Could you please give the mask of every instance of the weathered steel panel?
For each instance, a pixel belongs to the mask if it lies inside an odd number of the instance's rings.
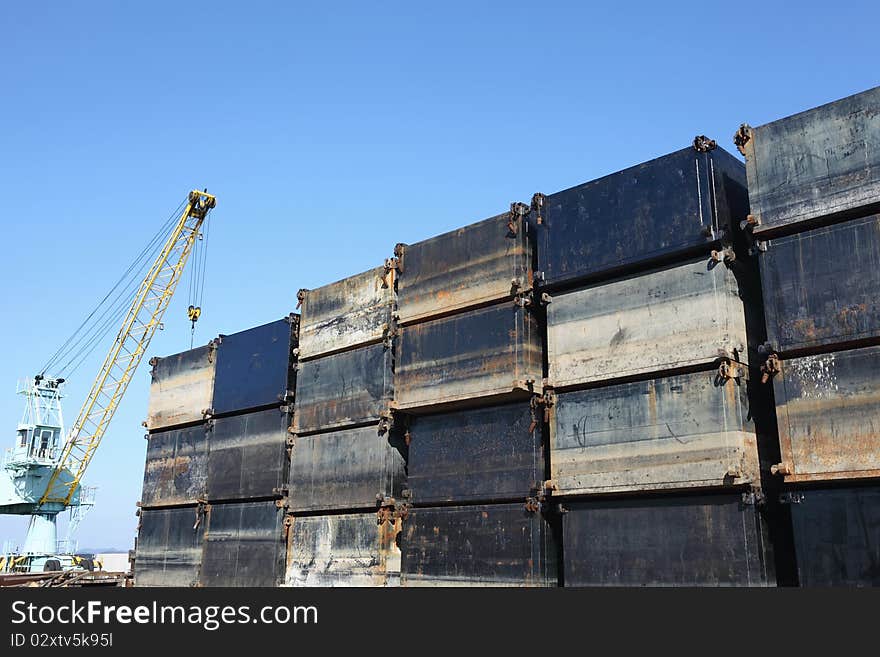
[[[212,410],[215,415],[243,411],[284,402],[291,398],[295,389],[295,372],[293,351],[296,347],[299,316],[292,314],[287,318],[230,335],[221,336],[218,340],[217,361]]]
[[[152,369],[152,380],[149,399],[147,427],[151,431],[169,427],[202,421],[212,402],[215,373],[215,347],[213,343],[206,346],[197,348],[171,356],[151,359]]]
[[[758,233],[795,225],[821,217],[855,210],[880,202],[880,87],[872,89],[756,128],[746,128],[744,148],[751,208],[760,223],[753,229]]]
[[[302,359],[314,358],[320,355],[382,340],[390,328],[394,290],[393,285],[394,271],[380,267],[313,290],[303,290],[300,295],[301,315],[299,354]]]
[[[841,352],[816,355],[782,361],[781,372],[774,376],[774,387],[780,444],[785,480],[789,482],[849,478],[880,477],[880,375],[880,345]]]
[[[759,259],[764,293],[768,340],[774,349],[783,352],[805,348],[830,345],[880,336],[880,215],[874,215],[769,241]]]
[[[553,586],[557,583],[555,553],[551,529],[541,513],[527,511],[522,503],[411,509],[404,521],[401,539],[401,582],[403,586]]]
[[[268,497],[279,493],[279,489],[286,484],[289,465],[287,451],[288,428],[292,420],[286,406],[251,413],[214,419],[210,423],[207,491],[209,500],[241,500],[260,497]]]
[[[200,581],[201,585],[207,587],[278,587],[283,580],[286,555],[286,538],[283,525],[284,511],[273,501],[210,505],[204,539],[203,560]]]
[[[380,433],[376,425],[297,437],[291,456],[290,473],[290,510],[294,512],[366,508],[375,507],[378,500],[387,497],[399,498],[406,483],[406,444],[401,431],[397,428]]]
[[[857,587],[880,586],[880,488],[872,486],[805,490],[791,494],[792,501],[791,508],[794,531],[796,556],[800,585],[808,587],[821,587],[836,586]]]
[[[392,349],[381,343],[300,363],[298,372],[294,424],[296,433],[300,434],[378,421],[383,412],[387,410],[393,397],[394,381],[392,366]]]
[[[398,586],[400,579],[400,550],[397,544],[397,536],[401,529],[401,519],[377,521],[377,514],[368,513],[321,516],[294,517],[289,532],[288,558],[285,585],[295,587],[373,587]]]
[[[531,310],[509,302],[402,328],[398,340],[398,356],[395,369],[396,407],[402,409],[425,409],[445,404],[481,398],[485,403],[491,400],[503,401],[526,397],[533,391],[540,392],[542,376],[542,351],[540,330]]]
[[[469,502],[513,499],[522,500],[541,487],[544,477],[544,463],[540,425],[533,425],[534,418],[528,401],[500,406],[412,418],[409,430],[408,486],[414,503],[422,505],[446,502]]]
[[[747,216],[748,208],[744,166],[720,147],[706,153],[687,148],[676,152],[546,197],[541,212],[532,211],[538,235],[538,267],[547,285],[554,286],[611,273],[662,258],[669,258],[702,249],[739,229],[738,222]]]
[[[554,495],[564,495],[702,487],[717,487],[746,484],[761,485],[755,428],[750,414],[746,382],[720,379],[715,371],[691,373],[611,386],[558,394],[551,414],[550,435],[551,480],[555,483]]]
[[[723,356],[742,362],[748,362],[746,326],[743,303],[735,274],[731,267],[701,258],[688,263],[618,280],[555,296],[547,307],[549,378],[554,386],[580,384],[708,364]]]
[[[403,245],[400,260],[401,273],[398,279],[398,313],[401,324],[438,316],[462,309],[506,298],[531,288],[533,282],[531,226],[523,218],[506,213],[415,244]]]
[[[202,557],[203,538],[205,525],[204,515],[194,506],[163,509],[141,509],[134,571],[135,585],[140,586],[194,586],[198,584]]]
[[[640,498],[621,500],[600,500],[565,503],[563,517],[564,578],[566,586],[775,586],[775,574],[764,520],[755,506],[744,502],[741,493],[727,493],[701,496]]]
[[[143,488],[141,499],[142,506],[165,506],[185,504],[194,504],[205,498],[207,483],[208,444],[205,425],[201,424],[185,428],[161,431],[148,435],[148,440]]]

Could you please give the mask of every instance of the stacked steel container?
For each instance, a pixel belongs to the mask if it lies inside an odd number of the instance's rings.
[[[552,528],[538,497],[546,472],[537,403],[542,391],[542,311],[533,298],[534,239],[527,219],[528,207],[517,203],[506,213],[418,243],[397,246],[392,264],[397,270],[398,315],[397,364],[395,375],[395,422],[404,427],[409,450],[408,510],[402,532],[402,583],[406,586],[455,585],[496,585],[545,586],[557,583],[555,546]]]
[[[547,308],[547,390],[550,472],[547,486],[561,513],[564,584],[568,585],[764,585],[776,583],[763,500],[759,452],[761,404],[750,369],[760,332],[760,298],[754,264],[746,255],[738,224],[748,213],[743,164],[702,136],[691,147],[556,194],[534,196],[531,219],[538,236],[538,270],[535,276]]]
[[[735,139],[746,159],[751,213],[747,221],[756,239],[766,307],[767,333],[765,379],[772,380],[782,456],[772,470],[784,480],[793,523],[798,573],[801,585],[880,585],[880,483],[880,368],[880,198],[880,87],[869,91],[755,128],[743,125]]]
[[[382,586],[399,584],[400,556],[397,540],[401,519],[399,501],[406,482],[406,447],[401,430],[392,424],[391,409],[394,387],[394,268],[380,267],[317,289],[300,291],[301,325],[293,445],[290,470],[289,539],[285,584],[289,586]]]
[[[232,335],[219,337],[207,346],[166,358],[153,358],[149,416],[146,422],[148,444],[135,572],[137,585],[197,586],[277,586],[282,578],[286,548],[285,511],[289,462],[288,447],[295,376],[294,359],[299,317],[295,315]]]

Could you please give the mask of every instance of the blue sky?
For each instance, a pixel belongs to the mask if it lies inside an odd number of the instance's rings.
[[[411,242],[493,215],[536,191],[553,192],[683,147],[702,132],[735,153],[730,139],[741,122],[764,123],[879,84],[876,27],[880,13],[877,3],[676,3],[451,2],[436,3],[5,2],[0,12],[0,210],[5,246],[0,265],[0,419],[7,427],[1,442],[11,446],[22,405],[14,393],[16,379],[31,375],[72,331],[191,187],[207,187],[216,196],[203,312],[195,342],[280,318],[293,310],[297,288],[313,287],[381,264],[396,242]],[[145,450],[141,421],[146,415],[149,367],[143,363],[88,473],[88,483],[99,486],[97,505],[80,529],[81,546],[129,548],[134,537]],[[148,354],[171,354],[190,346],[183,293],[172,304]],[[72,421],[102,357],[97,353],[68,386],[66,416]],[[25,519],[0,518],[0,540],[24,538]]]

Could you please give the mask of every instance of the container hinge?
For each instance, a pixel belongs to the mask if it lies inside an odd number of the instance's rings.
[[[393,340],[399,335],[395,324],[393,321],[389,325],[389,323],[384,324],[382,330],[382,343],[385,349],[390,349],[393,345]]]
[[[749,254],[752,255],[757,255],[755,254],[766,252],[769,246],[769,241],[759,240],[755,240],[753,245],[749,249]]]
[[[393,411],[390,409],[386,409],[380,412],[380,418],[377,429],[379,435],[382,435],[389,431],[393,428],[395,419]]]
[[[770,473],[773,475],[786,476],[793,474],[793,472],[791,464],[784,462],[780,462],[782,463],[773,464],[770,469]]]
[[[514,306],[524,308],[531,306],[533,302],[533,297],[530,291],[523,292],[516,292],[514,296]]]
[[[539,192],[532,195],[530,211],[536,216],[534,220],[536,225],[542,225],[544,222],[544,215],[543,211],[547,196]]]
[[[204,419],[209,419],[213,417],[216,411],[212,408],[207,408],[202,410],[202,414]]]
[[[510,204],[510,209],[508,215],[507,227],[510,235],[515,236],[518,234],[519,226],[523,221],[526,216],[528,216],[530,209],[526,204],[519,202],[514,202]]]
[[[532,513],[538,513],[541,509],[541,501],[538,497],[530,496],[525,499],[524,507],[526,511]]]
[[[381,525],[386,522],[393,522],[394,517],[397,506],[395,498],[380,493],[376,495],[377,503],[377,524]]]
[[[760,370],[762,374],[761,379],[761,383],[765,384],[773,377],[782,372],[782,363],[780,357],[774,352],[772,352],[767,355],[765,362],[761,365]]]
[[[294,522],[294,517],[291,515],[286,515],[282,523],[282,537],[285,541],[288,540],[290,529]]]
[[[384,270],[382,275],[380,278],[383,288],[393,287],[394,283],[394,272],[399,271],[399,260],[395,257],[394,257],[384,259]]]
[[[529,429],[529,433],[534,431],[539,423],[538,416],[539,408],[541,411],[541,419],[546,425],[550,420],[550,409],[555,404],[556,398],[555,393],[551,390],[544,387],[542,395],[535,395],[531,398],[530,403],[531,423]]]
[[[295,308],[298,309],[300,308],[305,300],[307,295],[310,290],[306,288],[303,288],[298,291],[296,295],[297,301]]]
[[[745,219],[740,222],[740,229],[745,231],[761,224],[761,222],[758,216],[752,214],[748,214]]]
[[[779,495],[779,502],[782,504],[799,504],[803,502],[805,498],[803,494],[798,492],[785,492]]]
[[[713,266],[723,262],[723,263],[728,264],[736,260],[736,255],[732,247],[726,246],[719,250],[712,250],[710,256],[710,264]]]
[[[752,128],[747,124],[743,122],[733,137],[733,141],[740,154],[744,156],[746,155],[745,146],[751,139],[752,133]]]
[[[742,504],[748,506],[761,506],[766,502],[763,492],[759,490],[750,490],[742,493]]]
[[[554,492],[559,490],[557,480],[550,479],[543,482],[543,488],[546,494],[551,494]]]
[[[536,380],[533,378],[527,378],[525,379],[518,379],[513,381],[512,385],[512,389],[515,390],[527,391],[528,392],[533,393]]]
[[[699,135],[694,138],[693,146],[696,151],[705,153],[714,150],[717,146],[716,141],[711,139],[704,135]]]
[[[394,248],[393,253],[395,260],[395,262],[398,273],[403,273],[404,269],[404,258],[405,252],[407,245],[406,243],[397,243]]]
[[[209,512],[211,507],[206,500],[199,498],[195,513],[196,518],[193,526],[193,530],[198,529],[201,524],[204,517]]]
[[[732,379],[739,380],[748,380],[747,368],[740,363],[725,357],[720,360],[717,371],[716,380],[717,385],[722,384]]]

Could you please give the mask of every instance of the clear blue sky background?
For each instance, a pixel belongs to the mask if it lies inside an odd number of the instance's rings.
[[[6,426],[2,443],[11,445],[22,405],[14,393],[16,379],[31,375],[69,334],[191,187],[207,187],[219,197],[211,235],[205,303],[196,342],[276,319],[293,310],[297,288],[317,286],[380,264],[398,241],[412,242],[494,214],[540,190],[547,194],[683,147],[703,132],[734,153],[731,136],[742,121],[758,125],[879,84],[876,33],[880,10],[876,2],[718,3],[443,2],[439,3],[9,2],[0,11],[0,218],[3,222],[0,311],[0,419]],[[88,473],[89,483],[99,486],[97,506],[81,527],[80,546],[129,548],[133,541],[145,450],[141,421],[146,413],[150,366],[143,363]],[[183,294],[173,301],[148,354],[172,354],[190,345]],[[100,362],[97,353],[69,385],[66,412],[71,422]],[[23,539],[25,520],[0,517],[0,539]]]

